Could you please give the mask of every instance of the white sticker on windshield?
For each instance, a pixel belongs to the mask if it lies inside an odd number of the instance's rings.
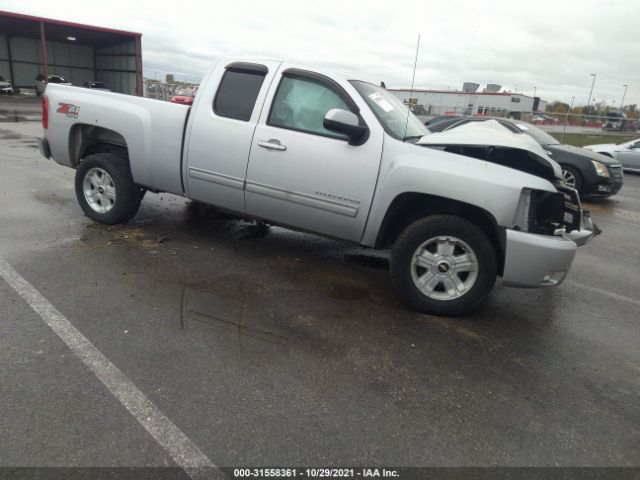
[[[374,93],[369,95],[369,98],[377,104],[381,108],[387,113],[395,109],[394,108],[386,99],[385,99],[378,93]]]

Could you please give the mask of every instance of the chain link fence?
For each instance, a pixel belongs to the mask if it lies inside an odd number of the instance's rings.
[[[588,115],[572,113],[557,113],[546,112],[537,114],[535,113],[531,114],[533,119],[540,118],[539,123],[546,124],[566,125],[572,127],[579,127],[591,129],[599,129],[605,131],[616,132],[636,132],[640,127],[640,120],[636,118],[628,118],[620,116],[616,114],[592,114]]]
[[[454,106],[450,107],[445,106],[438,109],[449,115],[484,117],[507,118],[525,121],[542,127],[546,130],[554,131],[560,129],[567,128],[571,130],[598,130],[608,132],[637,132],[640,128],[640,120],[636,118],[626,118],[615,114],[592,114],[588,115],[573,113],[565,113],[522,111],[509,111],[505,109],[489,107],[483,109],[483,113],[469,113],[468,109]],[[411,105],[411,109],[423,122],[441,115],[429,114],[421,105]]]
[[[176,83],[166,83],[155,80],[144,79],[144,97],[156,99],[165,101],[169,101],[179,90],[190,90],[195,96],[198,86],[194,84]]]

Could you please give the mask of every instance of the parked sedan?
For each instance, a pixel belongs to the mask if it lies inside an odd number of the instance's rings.
[[[6,80],[3,76],[0,75],[0,94],[12,94],[13,92],[13,88],[10,81]]]
[[[192,105],[193,103],[194,95],[192,91],[188,90],[178,90],[175,94],[170,101],[173,103],[188,105]]]
[[[621,163],[624,170],[636,172],[640,173],[640,138],[628,142],[619,144],[607,144],[587,145],[584,148],[615,159]]]
[[[84,82],[83,86],[90,89],[104,91],[110,92],[111,90],[102,82],[94,81],[90,81],[92,82]]]
[[[535,124],[554,125],[558,125],[559,121],[558,119],[549,115],[542,113],[535,113],[531,119],[531,123]]]
[[[67,81],[63,76],[57,75],[52,74],[47,77],[41,74],[36,77],[36,82],[34,87],[37,95],[41,95],[45,90],[47,83],[55,83],[63,85],[72,85],[72,83]]]
[[[441,124],[441,122],[447,122],[442,125],[450,125],[456,121],[460,119],[465,118],[464,115],[442,115],[431,118],[424,123],[427,128],[431,131],[436,131],[436,130],[431,130],[431,127],[436,124]],[[438,131],[442,130],[437,130]]]
[[[456,120],[444,120],[428,127],[431,132],[446,131],[471,122],[480,121],[495,120],[508,130],[516,134],[526,134],[535,139],[562,168],[564,178],[567,184],[573,187],[579,192],[581,197],[607,197],[613,195],[619,191],[623,184],[622,166],[619,161],[611,157],[592,151],[560,143],[552,136],[533,125],[522,121],[502,118],[480,117],[466,117]]]

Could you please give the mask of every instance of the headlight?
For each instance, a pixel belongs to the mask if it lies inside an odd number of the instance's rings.
[[[609,177],[609,172],[607,168],[604,164],[594,160],[592,160],[592,163],[595,169],[598,176]]]

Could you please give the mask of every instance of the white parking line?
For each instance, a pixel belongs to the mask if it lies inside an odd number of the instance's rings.
[[[188,475],[194,478],[217,476],[223,477],[211,460],[165,415],[103,354],[27,281],[14,270],[7,262],[0,258],[0,275],[27,303],[106,387],[114,396],[134,417]]]
[[[640,300],[629,297],[605,290],[600,288],[587,285],[577,282],[571,281],[566,282],[570,284],[580,288],[591,291],[598,294],[609,297],[616,300],[627,302],[634,305],[640,306]]]

